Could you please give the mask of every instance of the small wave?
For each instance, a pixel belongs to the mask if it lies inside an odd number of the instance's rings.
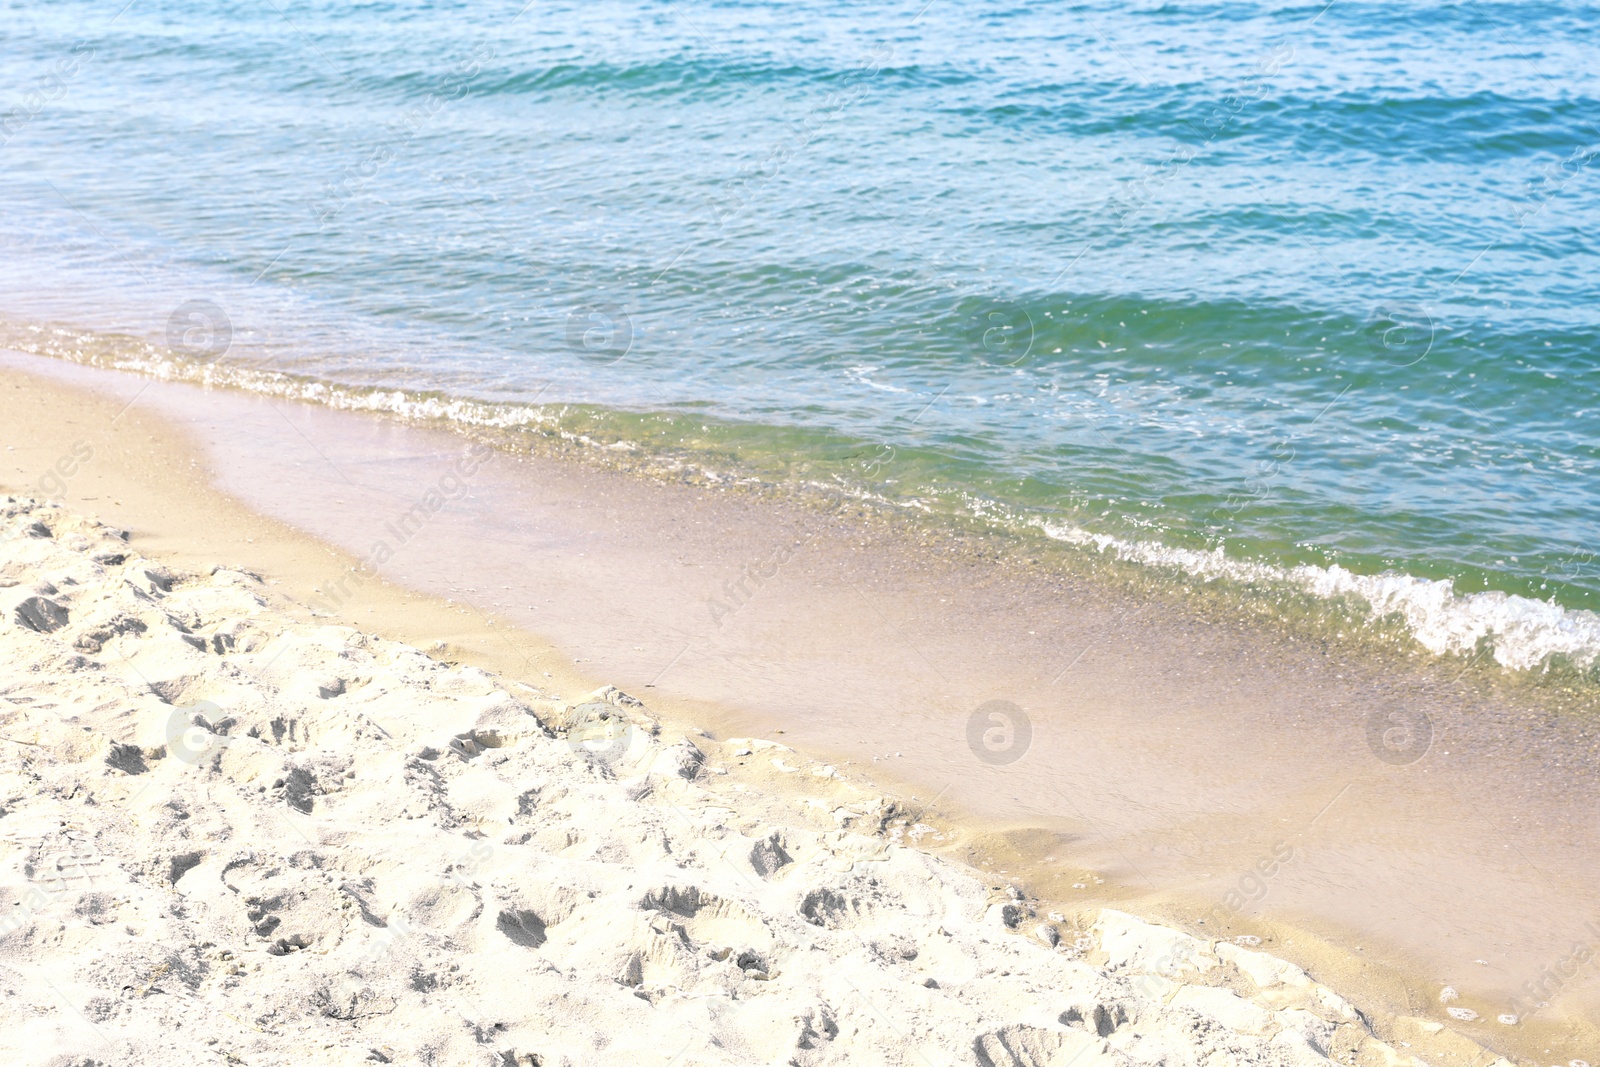
[[[1497,591],[1457,594],[1450,579],[1431,580],[1394,572],[1361,576],[1335,564],[1326,567],[1306,564],[1289,567],[1229,558],[1220,547],[1211,551],[1177,548],[1154,542],[1136,542],[1040,520],[1034,524],[1054,540],[1091,547],[1125,560],[1151,566],[1172,567],[1201,580],[1228,580],[1251,585],[1285,585],[1324,599],[1355,598],[1369,606],[1374,619],[1399,617],[1417,642],[1436,655],[1469,654],[1487,642],[1498,665],[1519,671],[1541,669],[1560,659],[1585,670],[1600,662],[1600,613],[1566,608],[1556,603]]]
[[[1207,146],[1244,140],[1294,147],[1310,158],[1359,155],[1395,163],[1492,162],[1547,153],[1561,156],[1590,144],[1583,125],[1595,102],[1582,96],[1523,97],[1487,90],[1465,95],[1342,93],[1335,95],[1272,91],[1247,104],[1240,104],[1236,85],[1193,81],[1169,87],[1147,87],[1125,82],[1086,81],[1043,85],[989,99],[962,100],[940,110],[968,122],[1032,133],[1082,137],[1137,136],[1172,138],[1198,156]],[[1374,138],[1373,130],[1384,130],[1387,136]]]
[[[368,78],[370,91],[419,98],[438,92],[477,97],[536,95],[572,90],[622,94],[659,93],[668,95],[697,93],[723,86],[731,92],[766,86],[778,88],[806,85],[825,87],[849,83],[866,71],[884,83],[902,89],[938,88],[977,81],[977,75],[953,67],[885,64],[885,59],[864,49],[860,55],[846,55],[832,65],[802,65],[759,57],[673,56],[626,63],[566,61],[538,65],[535,69],[515,69],[515,59],[488,61],[480,74],[452,82],[447,75],[417,70]]]

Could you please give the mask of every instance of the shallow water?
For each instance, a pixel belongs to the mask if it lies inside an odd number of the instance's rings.
[[[1167,567],[1357,599],[1403,618],[1425,648],[1466,653],[1486,641],[1507,668],[1594,663],[1600,644],[1597,316],[1593,178],[1597,9],[1585,4],[911,4],[870,9],[833,0],[746,4],[294,3],[276,6],[143,0],[128,6],[9,4],[0,38],[7,69],[0,272],[8,344],[365,406],[521,425],[562,419],[591,436],[770,481],[839,483],[935,515],[975,517]]]

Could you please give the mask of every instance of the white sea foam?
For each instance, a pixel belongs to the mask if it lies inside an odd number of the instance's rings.
[[[316,403],[342,410],[377,412],[420,421],[442,420],[457,424],[489,428],[528,428],[552,425],[558,418],[553,405],[491,403],[461,398],[446,398],[410,390],[356,387],[299,378],[279,373],[215,365],[196,365],[153,356],[122,358],[106,363],[116,369],[135,371],[168,380],[237,388],[260,394]]]
[[[1286,567],[1230,558],[1219,548],[1209,551],[1171,547],[1154,542],[1130,541],[1044,521],[1034,524],[1053,539],[1092,547],[1120,558],[1148,565],[1174,567],[1203,580],[1225,579],[1250,584],[1282,584],[1325,598],[1354,597],[1370,606],[1374,620],[1398,616],[1418,643],[1435,654],[1468,653],[1486,639],[1497,663],[1511,670],[1539,669],[1558,656],[1586,669],[1600,660],[1600,615],[1588,610],[1567,609],[1557,603],[1494,591],[1458,595],[1449,579],[1431,580],[1394,572],[1372,575],[1356,574],[1339,565]]]

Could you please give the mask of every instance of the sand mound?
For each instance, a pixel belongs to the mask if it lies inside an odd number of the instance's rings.
[[[1212,944],[1108,910],[1090,931],[1038,923],[1018,894],[998,893],[976,873],[898,843],[883,801],[772,743],[666,736],[641,702],[611,688],[569,700],[343,627],[295,624],[256,575],[220,566],[208,575],[176,574],[134,552],[123,534],[55,507],[0,497],[0,829],[7,846],[0,894],[0,1058],[15,1064],[796,1064],[1112,1065],[1404,1063],[1343,1000],[1290,964],[1228,944]],[[793,789],[753,790],[722,766],[738,753],[772,761]]]

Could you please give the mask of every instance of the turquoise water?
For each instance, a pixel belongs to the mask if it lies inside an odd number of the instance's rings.
[[[1159,566],[1356,598],[1403,617],[1426,648],[1463,652],[1486,640],[1507,667],[1594,661],[1599,650],[1600,266],[1596,259],[1600,8],[1580,4],[906,3],[258,3],[4,4],[0,272],[7,344],[350,404],[508,425],[535,424],[576,403],[602,436],[875,494],[904,506],[981,516]]]

